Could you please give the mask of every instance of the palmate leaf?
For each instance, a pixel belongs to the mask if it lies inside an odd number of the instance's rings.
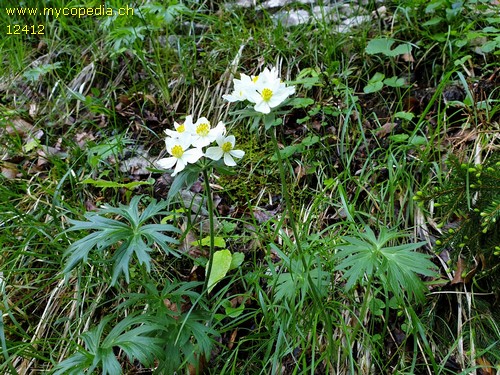
[[[71,245],[66,252],[67,262],[63,271],[66,275],[82,261],[87,262],[91,251],[96,250],[100,251],[109,250],[113,260],[112,285],[116,283],[120,275],[124,275],[127,282],[129,282],[129,265],[134,255],[140,264],[145,266],[148,273],[151,268],[151,258],[149,254],[155,245],[159,247],[169,255],[180,257],[178,251],[171,248],[168,244],[178,244],[177,240],[165,234],[167,232],[180,233],[180,230],[169,224],[144,224],[158,215],[169,215],[164,210],[167,203],[152,201],[141,212],[138,207],[141,197],[135,195],[128,206],[124,205],[117,207],[106,206],[95,213],[85,215],[88,221],[69,220],[71,226],[67,231],[87,230],[94,231]],[[111,214],[120,219],[112,219],[102,216],[106,214]]]
[[[110,320],[109,316],[102,319],[98,326],[82,335],[85,346],[58,365],[55,370],[54,375],[78,374],[94,374],[99,367],[103,374],[117,375],[122,373],[121,365],[115,355],[114,348],[118,347],[126,354],[131,361],[137,360],[146,367],[152,365],[153,361],[162,354],[162,346],[163,340],[154,336],[165,328],[150,321],[148,317],[142,315],[136,316],[131,315],[121,321],[105,336],[104,331]]]
[[[427,255],[414,251],[422,246],[425,242],[413,243],[407,243],[395,246],[385,246],[389,242],[408,235],[395,231],[389,231],[384,228],[380,229],[379,237],[367,226],[364,233],[359,233],[358,237],[348,236],[341,238],[346,242],[338,246],[339,248],[334,258],[339,262],[335,269],[343,272],[343,276],[346,280],[345,289],[349,291],[358,284],[362,284],[364,279],[381,281],[387,289],[400,299],[405,295],[413,299],[421,299],[424,295],[425,287],[418,275],[427,276],[436,276],[436,268]]]

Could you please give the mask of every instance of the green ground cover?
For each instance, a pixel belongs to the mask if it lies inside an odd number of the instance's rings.
[[[497,1],[399,1],[351,3],[332,12],[340,18],[365,20],[340,32],[334,21],[324,18],[287,28],[275,20],[276,10],[226,6],[223,2],[195,1],[106,1],[70,1],[54,0],[45,5],[54,9],[114,9],[113,16],[15,13],[0,7],[0,24],[6,36],[0,39],[0,297],[0,373],[13,374],[198,374],[494,374],[500,372],[500,294],[500,180],[499,131],[500,15]],[[286,10],[313,10],[313,4],[288,3]],[[182,124],[193,134],[188,142],[178,134]],[[240,100],[226,100],[231,93]]]

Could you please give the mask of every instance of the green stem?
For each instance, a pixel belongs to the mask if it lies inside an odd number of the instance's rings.
[[[321,304],[321,298],[313,281],[309,272],[308,273],[309,266],[303,253],[299,234],[296,223],[291,200],[287,186],[284,167],[277,140],[274,128],[271,133],[280,175],[282,195],[284,199],[286,208],[285,212],[288,212],[288,217],[299,255],[303,268],[307,275],[307,279],[310,286],[310,290],[312,295],[312,298],[316,303]],[[330,326],[329,316],[325,315],[325,323]]]
[[[208,169],[206,166],[203,170],[203,175],[205,187],[205,192],[207,200],[207,207],[209,218],[209,233],[210,237],[209,258],[207,265],[207,270],[204,284],[203,291],[208,291],[208,283],[212,268],[214,252],[215,244],[214,216],[213,201],[209,181],[209,175],[207,171]]]
[[[282,193],[285,203],[286,210],[288,213],[288,217],[293,234],[295,238],[297,249],[301,254],[301,246],[298,231],[296,225],[295,218],[292,209],[292,205],[291,200],[288,189],[286,187],[286,181],[285,172],[276,136],[274,128],[273,131],[271,131],[274,149],[276,155],[280,177],[281,183]],[[304,263],[304,267],[306,266]]]
[[[356,342],[356,337],[358,333],[359,330],[363,324],[364,319],[368,309],[370,301],[370,293],[372,281],[372,280],[371,276],[367,283],[365,296],[363,298],[363,305],[362,305],[358,321],[354,328],[352,335],[352,342]]]

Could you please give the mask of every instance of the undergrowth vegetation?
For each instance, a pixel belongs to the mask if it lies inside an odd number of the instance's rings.
[[[150,374],[492,374],[500,372],[500,237],[499,76],[500,16],[497,1],[395,1],[322,5],[320,13],[310,4],[288,3],[285,10],[313,12],[316,16],[306,23],[288,27],[276,17],[283,10],[236,6],[217,1],[108,1],[105,9],[115,9],[109,16],[17,15],[0,8],[0,20],[10,34],[0,39],[0,300],[0,373],[11,374]],[[51,1],[44,6],[58,8],[102,7],[102,1]],[[22,25],[44,25],[41,35]],[[122,6],[132,9],[127,15],[117,15]],[[14,9],[30,6],[21,1]]]

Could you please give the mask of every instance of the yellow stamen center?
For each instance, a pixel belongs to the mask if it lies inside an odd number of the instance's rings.
[[[176,145],[172,147],[171,154],[176,158],[181,158],[184,152],[183,147],[179,145]]]
[[[252,78],[253,83],[256,83],[258,80],[259,76],[256,76]]]
[[[196,133],[200,136],[204,137],[208,135],[210,129],[210,125],[207,123],[201,123],[203,124],[199,124],[196,129]]]
[[[176,130],[177,130],[178,133],[183,133],[185,130],[185,126],[186,125],[182,124],[178,126]]]
[[[233,147],[231,143],[232,142],[225,142],[222,146],[221,148],[224,153],[227,153],[231,151]]]
[[[261,95],[264,101],[269,101],[273,95],[273,91],[267,88],[264,88],[261,93]]]

